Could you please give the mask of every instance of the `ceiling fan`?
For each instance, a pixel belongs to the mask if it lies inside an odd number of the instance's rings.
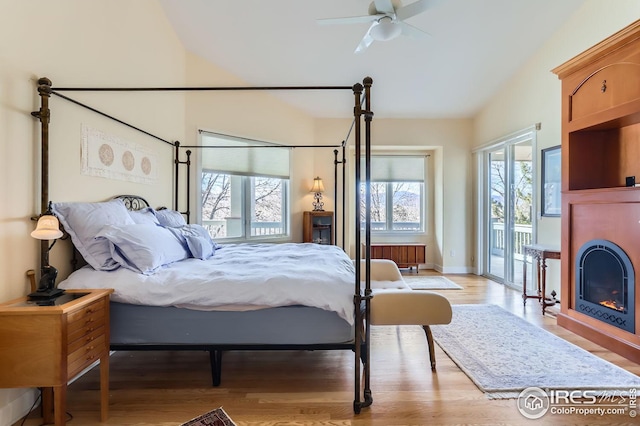
[[[375,41],[384,41],[392,39],[402,35],[418,38],[428,36],[429,34],[403,21],[425,11],[434,3],[434,0],[418,0],[405,6],[402,5],[401,0],[374,0],[369,6],[368,15],[351,17],[319,19],[316,21],[320,24],[351,24],[372,22],[372,23],[354,52],[361,53],[366,49]]]

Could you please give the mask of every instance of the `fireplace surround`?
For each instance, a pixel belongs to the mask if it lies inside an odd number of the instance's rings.
[[[634,313],[640,305],[640,291],[635,290],[635,274],[629,275],[640,267],[640,187],[627,186],[627,182],[640,176],[640,19],[552,70],[562,82],[562,122],[561,295],[561,307],[556,319],[559,325],[635,362],[640,363],[640,314]],[[623,266],[615,266],[606,274],[599,272],[601,262],[616,263],[622,259]],[[594,250],[593,241],[607,241]],[[585,254],[588,260],[586,270],[581,259]],[[586,271],[586,282],[579,282]]]

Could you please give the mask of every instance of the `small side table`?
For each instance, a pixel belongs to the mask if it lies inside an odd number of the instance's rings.
[[[96,361],[100,361],[100,379],[101,421],[106,422],[108,415],[109,381],[109,300],[112,289],[98,290],[66,290],[64,295],[48,301],[29,301],[26,297],[0,304],[0,388],[42,387],[42,409],[44,423],[65,426],[67,382]]]
[[[546,259],[561,259],[561,253],[559,249],[536,244],[534,245],[523,245],[523,291],[522,295],[524,306],[528,298],[535,298],[539,300],[542,308],[542,313],[544,316],[547,307],[555,305],[555,302],[551,303],[547,302],[546,293]],[[527,295],[527,256],[530,255],[536,261],[537,281],[537,295]]]

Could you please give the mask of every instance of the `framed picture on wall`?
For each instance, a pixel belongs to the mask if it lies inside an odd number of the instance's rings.
[[[542,150],[542,193],[541,202],[542,208],[541,212],[542,216],[557,217],[561,215],[561,146],[556,146]]]

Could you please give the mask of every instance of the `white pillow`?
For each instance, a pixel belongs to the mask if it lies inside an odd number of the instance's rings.
[[[154,212],[160,224],[160,225],[168,227],[181,227],[187,225],[187,224],[182,214],[175,210],[165,209],[160,210],[154,210]]]
[[[112,258],[122,266],[146,275],[152,275],[156,270],[165,265],[188,258],[189,254],[186,246],[168,229],[152,224],[131,224],[129,225],[115,226],[109,225],[104,227],[98,234],[98,238],[109,242]]]
[[[66,231],[71,237],[73,243],[88,264],[97,270],[114,270],[120,266],[112,257],[108,241],[94,238],[106,224],[120,226],[134,223],[122,200],[116,199],[106,202],[92,203],[52,203],[52,211],[58,218]]]

